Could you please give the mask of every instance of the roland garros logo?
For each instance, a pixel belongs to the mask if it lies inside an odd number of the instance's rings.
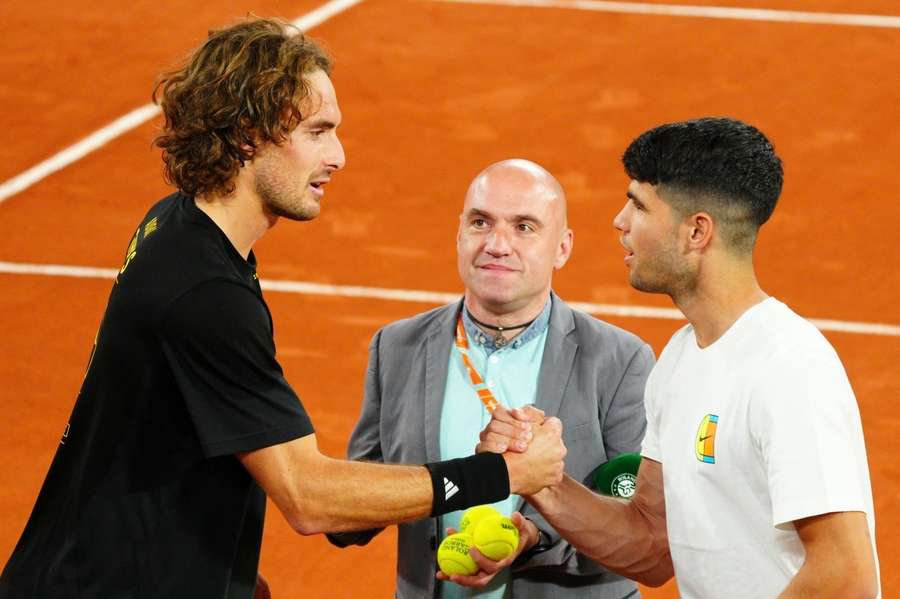
[[[628,499],[634,495],[636,488],[636,475],[629,473],[622,473],[615,477],[611,483],[612,495]]]

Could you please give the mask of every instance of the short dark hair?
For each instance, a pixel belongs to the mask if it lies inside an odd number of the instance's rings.
[[[701,118],[694,120],[665,124],[644,132],[629,145],[622,158],[626,173],[636,181],[657,186],[659,194],[677,210],[685,215],[700,211],[709,211],[720,225],[726,242],[734,248],[743,251],[752,250],[758,228],[770,218],[781,192],[783,181],[783,166],[770,141],[757,128],[738,120],[727,118]]]
[[[306,76],[318,69],[330,73],[331,64],[323,50],[294,27],[277,19],[250,18],[235,25],[210,32],[207,40],[189,56],[183,66],[161,76],[154,89],[153,98],[162,108],[165,118],[164,128],[153,142],[163,150],[166,180],[190,195],[233,192],[235,178],[244,163],[252,159],[260,142],[282,143],[305,116],[300,113],[301,103],[311,94]]]

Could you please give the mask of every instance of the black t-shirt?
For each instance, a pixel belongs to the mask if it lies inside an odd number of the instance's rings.
[[[174,193],[151,208],[129,245],[125,262],[113,288],[77,402],[28,523],[0,579],[0,598],[87,599],[189,598],[239,599],[251,597],[256,577],[266,497],[233,454],[289,441],[313,433],[312,424],[275,358],[272,321],[257,281],[254,256],[244,261],[218,227],[186,196]]]

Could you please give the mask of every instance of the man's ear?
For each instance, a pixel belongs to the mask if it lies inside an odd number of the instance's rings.
[[[689,234],[686,241],[688,250],[696,250],[703,251],[711,244],[716,227],[712,216],[706,212],[699,212],[688,217],[686,224]]]
[[[556,259],[554,263],[554,269],[559,270],[564,266],[570,257],[573,249],[574,241],[574,232],[570,229],[567,228],[564,232],[560,241],[558,248]]]

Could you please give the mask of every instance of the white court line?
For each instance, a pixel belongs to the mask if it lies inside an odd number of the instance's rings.
[[[362,286],[333,285],[309,282],[260,279],[261,287],[267,291],[309,295],[332,296],[423,303],[440,305],[458,300],[462,294],[419,290],[394,289]],[[114,280],[119,269],[61,265],[0,262],[0,274],[18,274]],[[580,302],[566,302],[572,307],[590,314],[622,317],[673,320],[684,320],[683,314],[676,309],[645,306],[634,306]],[[825,319],[807,319],[820,330],[827,331],[900,337],[900,326],[888,324],[844,321]]]
[[[635,2],[620,2],[597,0],[433,0],[451,3],[497,5],[558,8],[617,13],[746,20],[816,24],[892,28],[900,28],[900,16],[813,12],[767,9],[734,8],[726,7],[679,5],[663,5]]]
[[[64,168],[104,145],[124,133],[133,129],[156,116],[161,110],[153,104],[147,104],[131,112],[103,127],[87,137],[0,185],[0,203],[45,178],[51,174]]]
[[[55,172],[60,170],[79,160],[90,153],[105,145],[110,141],[152,119],[160,113],[159,107],[151,103],[138,108],[119,118],[88,136],[20,174],[0,184],[0,203],[33,185]],[[294,20],[292,24],[302,31],[306,31],[326,21],[332,17],[362,1],[363,0],[333,0]]]
[[[292,24],[299,29],[303,31],[307,31],[321,24],[340,13],[362,2],[362,0],[331,0],[318,8],[294,20]]]

